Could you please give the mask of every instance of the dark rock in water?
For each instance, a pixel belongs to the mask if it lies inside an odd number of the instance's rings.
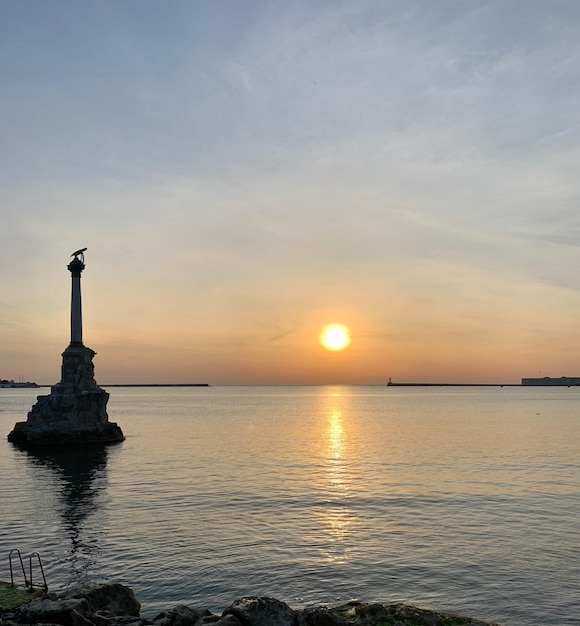
[[[93,612],[105,610],[114,615],[120,615],[139,616],[141,606],[131,589],[120,584],[114,583],[82,583],[66,590],[59,595],[63,600],[74,599],[85,599],[89,604],[90,608]]]
[[[203,626],[207,625],[216,626],[242,626],[241,622],[234,616],[229,614],[220,616],[213,614],[208,610],[200,611],[190,608],[184,605],[180,605],[171,610],[160,614],[153,619],[154,626]]]
[[[401,603],[388,605],[374,604],[367,604],[359,602],[351,602],[331,610],[346,619],[349,624],[365,626],[374,626],[379,624],[384,626],[500,626],[468,617],[422,609]]]
[[[87,599],[73,599],[65,600],[60,598],[54,594],[48,594],[35,599],[29,603],[18,608],[14,613],[13,619],[16,624],[60,624],[66,626],[91,626],[94,622],[90,619],[93,614]]]
[[[98,612],[95,616],[95,620],[94,622],[95,626],[151,626],[152,622],[143,618],[131,616],[108,616],[103,612]]]
[[[178,605],[172,610],[161,613],[153,619],[156,626],[192,626],[196,624],[206,617],[214,618],[213,622],[217,621],[218,617],[213,615],[208,610],[198,611],[185,605]]]
[[[226,614],[218,618],[217,621],[213,622],[216,626],[243,626],[242,622],[232,614]],[[206,622],[202,621],[196,626],[202,626]]]
[[[13,611],[2,616],[2,626],[17,626],[21,624],[59,624],[63,626],[203,626],[207,625],[224,626],[462,626],[499,626],[467,617],[421,609],[403,604],[382,605],[351,602],[335,608],[317,607],[295,610],[279,600],[266,597],[244,597],[235,601],[220,615],[182,605],[161,613],[152,620],[139,617],[140,606],[131,589],[120,584],[104,583],[88,583],[74,586],[58,595],[50,593],[35,599]]]
[[[285,603],[275,599],[266,597],[244,597],[237,600],[224,611],[223,615],[233,615],[245,626],[294,626],[295,612]]]
[[[297,620],[297,626],[345,626],[349,623],[346,619],[326,607],[313,607],[298,611]]]
[[[140,605],[131,589],[120,584],[104,583],[88,583],[75,586],[59,594],[50,593],[34,600],[16,609],[11,617],[13,624],[45,624],[50,623],[68,626],[91,626],[97,624],[126,624],[129,618],[133,622],[150,623],[134,618],[139,616]]]
[[[376,603],[368,604],[356,602],[352,602],[335,609],[336,612],[352,618],[358,623],[363,624],[381,622],[386,621],[389,617],[390,610],[386,606]]]

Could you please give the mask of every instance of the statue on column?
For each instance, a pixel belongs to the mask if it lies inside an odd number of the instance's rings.
[[[84,267],[84,253],[87,249],[87,247],[86,247],[76,251],[71,254],[71,257],[75,257],[73,261],[79,260],[83,265]]]
[[[83,254],[88,248],[82,248],[72,254],[73,259],[67,267],[71,273],[72,284],[71,299],[71,342],[62,354],[61,381],[51,387],[50,395],[38,396],[37,401],[30,411],[26,422],[18,422],[8,436],[8,440],[21,447],[27,448],[53,446],[75,446],[79,445],[116,443],[124,440],[124,436],[120,427],[115,423],[109,422],[106,407],[110,395],[98,385],[94,377],[93,359],[96,354],[92,349],[84,346],[82,339],[82,316],[80,278],[85,267]]]

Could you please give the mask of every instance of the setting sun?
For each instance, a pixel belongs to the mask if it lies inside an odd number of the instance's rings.
[[[344,326],[336,324],[332,324],[324,327],[322,330],[320,337],[320,342],[327,350],[338,351],[344,349],[350,344],[349,330]]]

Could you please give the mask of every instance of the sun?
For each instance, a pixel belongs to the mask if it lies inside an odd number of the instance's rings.
[[[338,324],[330,324],[323,328],[320,335],[320,342],[324,348],[334,351],[344,350],[350,343],[350,335],[348,327]]]

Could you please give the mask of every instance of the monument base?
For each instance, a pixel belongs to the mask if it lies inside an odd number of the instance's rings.
[[[30,426],[28,422],[20,422],[15,424],[14,428],[8,436],[8,441],[19,447],[28,449],[32,448],[59,447],[75,447],[91,445],[105,445],[122,442],[125,438],[121,429],[116,423],[109,422],[88,427],[76,426],[64,421],[40,426]]]
[[[116,424],[109,422],[106,407],[110,395],[98,386],[94,378],[94,367],[92,361],[96,353],[91,349],[79,343],[71,343],[63,353],[62,374],[61,382],[51,387],[50,395],[38,396],[37,401],[28,414],[27,421],[17,423],[7,440],[21,447],[68,446],[117,443],[125,439],[120,427]]]

